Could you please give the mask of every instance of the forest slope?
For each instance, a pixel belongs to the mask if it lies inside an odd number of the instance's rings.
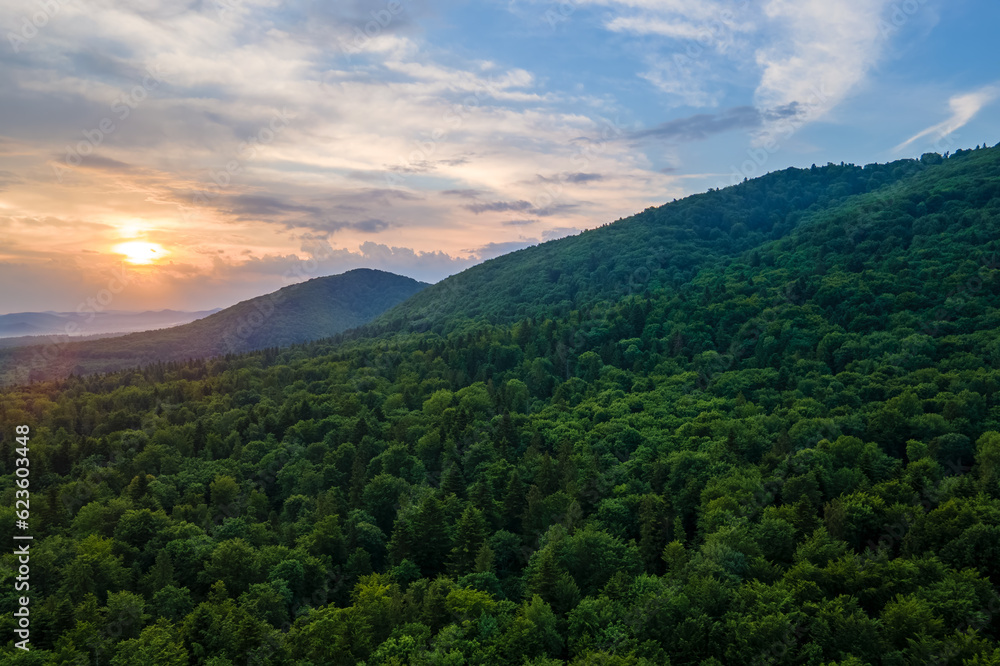
[[[931,156],[893,186],[814,210],[780,236],[735,253],[707,256],[689,279],[572,305],[531,301],[533,316],[499,316],[517,304],[501,290],[496,308],[448,302],[421,331],[388,330],[373,338],[353,334],[290,348],[19,387],[0,394],[0,422],[31,427],[32,557],[32,654],[7,656],[12,664],[83,662],[100,653],[102,663],[334,665],[469,664],[723,665],[1000,664],[1000,216],[1000,149],[961,152],[945,160]],[[0,433],[0,539],[13,536],[17,443],[9,426]],[[0,596],[0,631],[13,632],[14,594]],[[16,559],[7,552],[2,585],[10,591]]]
[[[378,318],[368,330],[447,330],[446,322],[479,319],[493,323],[510,322],[526,316],[553,316],[605,299],[615,300],[625,295],[687,284],[702,267],[718,259],[736,256],[767,241],[784,237],[810,216],[837,207],[857,195],[883,192],[924,172],[955,168],[960,159],[946,160],[929,155],[921,160],[902,160],[888,164],[842,165],[783,170],[734,186],[688,197],[568,238],[552,241],[493,259],[440,282]]]

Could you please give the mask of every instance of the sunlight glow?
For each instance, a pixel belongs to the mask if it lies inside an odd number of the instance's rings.
[[[126,261],[133,264],[142,265],[147,265],[165,257],[168,253],[159,244],[139,241],[134,241],[120,244],[114,247],[114,252],[125,255]]]

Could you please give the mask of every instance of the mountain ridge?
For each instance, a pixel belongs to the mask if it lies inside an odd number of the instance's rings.
[[[98,311],[88,310],[77,312],[22,312],[0,315],[0,339],[21,336],[56,335],[87,335],[126,334],[185,324],[218,312],[220,308],[189,312],[166,309],[158,311],[133,312],[113,310]]]
[[[419,295],[384,313],[363,329],[366,334],[391,331],[447,330],[446,319],[480,318],[493,323],[510,322],[561,303],[561,313],[577,306],[669,285],[675,288],[690,281],[702,266],[723,256],[733,258],[767,241],[776,240],[793,231],[803,220],[857,196],[872,195],[885,202],[896,185],[910,178],[967,159],[983,151],[959,150],[947,159],[935,154],[926,154],[920,159],[905,159],[885,164],[842,165],[783,170],[721,189],[696,194],[572,236],[529,247],[479,264],[433,285]],[[488,293],[494,296],[495,304],[475,296]],[[505,285],[508,294],[496,296],[497,285]]]
[[[187,360],[289,345],[328,337],[365,323],[388,307],[425,288],[426,284],[407,277],[372,269],[354,269],[343,274],[314,278],[239,303],[202,319],[180,326],[82,342],[65,342],[0,350],[0,374],[9,384],[13,381],[52,379],[85,372],[106,372],[149,363]]]

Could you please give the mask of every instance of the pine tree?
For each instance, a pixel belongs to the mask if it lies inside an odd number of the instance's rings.
[[[196,454],[201,452],[205,445],[207,440],[207,435],[203,420],[198,419],[195,426],[195,431],[193,437],[193,445],[194,453]]]
[[[432,577],[444,571],[446,557],[450,550],[450,543],[445,525],[446,518],[442,501],[432,495],[428,495],[422,503],[418,513],[414,532],[413,559],[423,572],[425,576]]]
[[[477,573],[495,573],[495,554],[491,547],[487,543],[483,543],[475,559],[474,570]]]
[[[401,515],[396,519],[394,528],[387,547],[389,556],[389,561],[395,565],[399,565],[403,560],[412,559],[414,556],[416,539],[414,523],[406,517]]]
[[[529,580],[529,589],[531,593],[539,595],[542,599],[551,604],[556,597],[557,588],[562,572],[557,561],[554,550],[551,546],[544,549],[540,554],[538,565],[532,573]]]
[[[500,519],[497,509],[497,504],[494,500],[493,491],[488,482],[484,480],[480,479],[473,484],[469,492],[469,499],[475,507],[481,510],[484,518],[490,526],[494,529],[500,526]]]
[[[174,583],[174,570],[170,555],[164,550],[160,550],[157,555],[154,566],[150,572],[152,589],[158,590]]]
[[[503,503],[503,515],[506,521],[506,528],[515,534],[521,532],[522,519],[526,506],[524,485],[518,472],[515,468],[509,475]]]
[[[536,477],[536,482],[542,492],[547,495],[551,494],[558,489],[557,482],[557,471],[551,457],[548,452],[545,452],[542,457],[539,471]]]
[[[355,453],[352,468],[350,482],[350,505],[353,507],[359,507],[366,481],[366,462],[359,447]]]
[[[453,462],[446,470],[442,478],[441,489],[446,495],[453,494],[457,497],[464,498],[466,490],[466,483],[460,467],[457,462]]]
[[[641,527],[639,549],[642,558],[647,572],[653,574],[662,574],[663,562],[661,556],[667,537],[666,503],[663,498],[655,495],[646,495],[642,500],[640,506],[640,523]]]
[[[487,530],[486,522],[481,511],[470,504],[465,509],[456,526],[454,544],[451,554],[451,571],[453,575],[460,576],[473,570],[476,564],[476,558],[485,541]]]
[[[548,525],[544,496],[537,485],[532,485],[527,493],[526,504],[522,521],[523,529],[523,534],[532,538],[542,533]]]

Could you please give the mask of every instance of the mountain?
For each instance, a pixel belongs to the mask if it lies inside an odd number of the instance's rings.
[[[36,335],[0,338],[0,348],[8,348],[34,346],[52,344],[60,345],[78,342],[101,339],[112,337],[120,337],[123,333],[119,332],[117,333],[109,333],[89,335],[72,335],[74,336],[53,334],[49,335]]]
[[[366,323],[386,309],[406,299],[428,286],[412,279],[377,270],[357,269],[340,275],[316,278],[240,303],[188,324],[171,328],[83,342],[59,341],[15,349],[0,349],[0,375],[6,382],[64,377],[71,373],[105,372],[148,363],[183,360],[243,352],[270,347],[281,347],[331,336]]]
[[[100,647],[108,663],[256,661],[277,664],[737,664],[999,664],[1000,652],[1000,148],[864,167],[832,166],[787,171],[661,207],[572,238],[507,255],[428,288],[362,327],[308,344],[11,388],[0,397],[0,471],[13,483],[23,426],[30,423],[33,567],[32,646],[37,661],[87,660],[101,622],[116,623]],[[15,535],[15,507],[7,506],[0,539]]]
[[[181,312],[170,310],[139,312],[110,311],[96,312],[92,311],[61,313],[57,312],[29,313],[13,313],[0,316],[0,339],[19,337],[56,335],[68,337],[131,333],[181,325],[206,317],[219,311],[215,309],[201,312]],[[15,346],[8,340],[3,340],[4,346]]]
[[[566,312],[580,305],[663,288],[675,289],[689,282],[708,263],[736,255],[788,234],[810,215],[833,208],[855,196],[877,192],[880,199],[892,191],[893,186],[935,166],[936,159],[928,155],[922,160],[902,160],[887,164],[871,164],[864,167],[845,164],[780,171],[736,186],[695,195],[571,237],[527,248],[483,263],[437,283],[409,301],[379,317],[369,330],[440,330],[450,320],[478,319],[496,323]]]

